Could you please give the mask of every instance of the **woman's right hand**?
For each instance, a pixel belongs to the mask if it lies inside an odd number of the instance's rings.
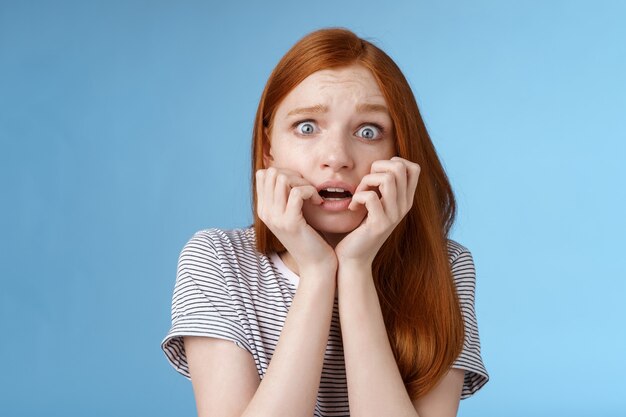
[[[302,208],[305,200],[309,200],[316,205],[320,205],[323,201],[316,188],[295,171],[283,168],[269,167],[270,168],[257,170],[256,174],[257,215],[280,241],[297,263],[300,270],[322,266],[333,268],[336,272],[337,264],[337,259],[334,251],[318,232],[307,223],[302,213]]]

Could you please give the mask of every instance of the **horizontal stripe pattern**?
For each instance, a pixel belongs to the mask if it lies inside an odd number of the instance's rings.
[[[475,311],[475,298],[476,276],[473,258],[469,250],[455,241],[448,239],[448,250],[451,261],[451,267],[464,321],[465,331],[465,338],[462,352],[451,367],[465,370],[464,382],[461,399],[468,398],[486,384],[489,378],[482,359],[477,321]]]
[[[182,336],[189,335],[211,337],[232,341],[239,347],[249,352],[254,359],[259,377],[263,379],[276,347],[278,339],[298,286],[281,271],[284,265],[277,265],[267,256],[256,251],[254,228],[223,230],[214,228],[197,231],[183,248],[178,259],[177,274],[173,292],[171,309],[172,325],[160,346],[175,370],[190,380]],[[465,322],[466,337],[463,350],[452,367],[466,370],[462,398],[467,398],[483,386],[489,379],[480,354],[480,344],[474,307],[475,271],[472,257],[467,248],[449,239],[448,252]],[[347,385],[337,302],[335,298],[330,329],[314,417],[349,416]]]

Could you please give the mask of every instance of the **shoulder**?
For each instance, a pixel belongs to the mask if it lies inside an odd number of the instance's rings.
[[[256,244],[254,230],[253,226],[248,228],[229,229],[211,228],[199,230],[192,235],[185,244],[180,252],[178,263],[179,269],[202,269],[212,267],[222,267],[235,264],[239,262],[258,258],[259,254],[256,250]]]
[[[181,254],[206,254],[210,253],[214,254],[241,253],[239,254],[254,252],[256,247],[254,228],[250,226],[245,228],[229,229],[212,228],[204,229],[195,232],[183,247]]]
[[[467,247],[456,241],[452,239],[447,239],[447,247],[449,260],[453,263],[461,255],[465,253],[472,255],[470,251]]]
[[[472,292],[475,286],[476,276],[474,261],[471,251],[467,247],[452,239],[448,239],[448,255],[451,266],[453,277],[457,287],[461,287]]]
[[[274,291],[276,282],[281,279],[277,274],[268,256],[258,251],[256,247],[256,237],[253,225],[244,228],[230,229],[210,228],[196,231],[184,246],[179,257],[178,268],[178,276],[185,275],[196,281],[210,281],[214,284],[227,288],[231,294],[251,293],[260,291],[259,286],[269,286],[269,291]]]
[[[464,384],[462,390],[461,399],[467,398],[475,393],[488,381],[489,377],[484,365],[481,354],[479,333],[475,306],[476,274],[474,262],[472,254],[467,247],[453,240],[448,239],[448,251],[451,263],[451,270],[463,318],[465,335],[462,352],[451,367],[465,370]]]
[[[473,257],[471,251],[467,247],[452,239],[448,239],[447,242],[448,257],[451,264],[453,270],[460,268],[458,267],[474,268]]]

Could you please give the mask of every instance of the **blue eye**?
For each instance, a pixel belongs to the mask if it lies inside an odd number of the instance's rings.
[[[378,138],[374,137],[376,134],[375,130],[378,130],[379,136],[382,136],[383,132],[383,128],[379,125],[370,123],[370,124],[364,126],[358,131],[361,131],[364,139],[373,140],[377,139]],[[374,131],[372,128],[373,126],[375,129]]]
[[[306,135],[312,134],[314,132],[313,121],[309,120],[303,120],[305,121],[296,122],[294,125],[295,129],[296,127],[299,133]],[[300,129],[300,125],[306,128],[303,130]]]

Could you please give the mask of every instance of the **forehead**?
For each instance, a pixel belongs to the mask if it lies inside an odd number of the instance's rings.
[[[357,102],[365,101],[372,103],[385,104],[384,97],[372,73],[365,67],[358,65],[333,69],[326,69],[315,72],[306,78],[287,95],[279,107],[279,110],[287,111],[289,107],[306,102],[310,104],[317,104],[321,99],[331,102],[339,96]]]

